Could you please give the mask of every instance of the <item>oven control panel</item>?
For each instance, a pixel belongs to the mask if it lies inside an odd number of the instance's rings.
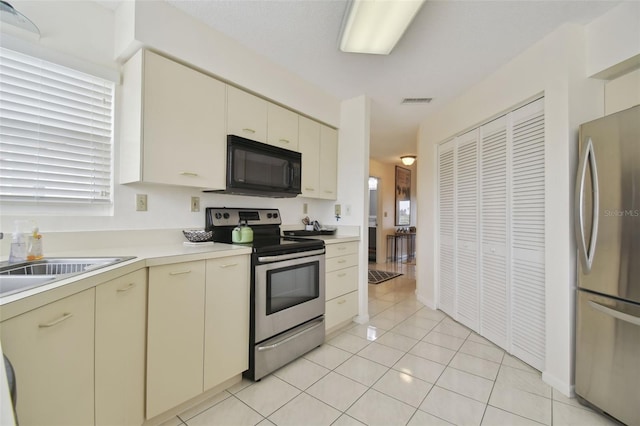
[[[279,210],[277,209],[262,209],[240,208],[206,208],[206,222],[207,226],[220,227],[236,226],[240,223],[246,223],[250,226],[255,225],[279,225],[282,223]]]

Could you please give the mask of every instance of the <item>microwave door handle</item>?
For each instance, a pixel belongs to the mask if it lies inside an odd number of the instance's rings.
[[[291,189],[293,188],[294,178],[294,168],[291,162],[290,161],[287,163],[289,170],[289,175],[288,188]]]

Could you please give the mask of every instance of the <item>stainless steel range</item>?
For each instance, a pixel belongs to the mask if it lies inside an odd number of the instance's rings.
[[[258,380],[323,343],[325,338],[324,312],[325,308],[325,249],[323,240],[286,237],[281,237],[281,217],[278,209],[214,208],[206,208],[206,228],[213,231],[213,241],[232,243],[232,230],[240,223],[245,223],[253,229],[251,272],[251,324],[249,348],[249,369],[244,375],[253,380]]]

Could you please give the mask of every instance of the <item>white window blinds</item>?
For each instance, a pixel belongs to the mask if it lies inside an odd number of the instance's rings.
[[[114,86],[112,82],[0,47],[0,201],[48,201],[86,203],[110,203],[112,182],[113,104]]]

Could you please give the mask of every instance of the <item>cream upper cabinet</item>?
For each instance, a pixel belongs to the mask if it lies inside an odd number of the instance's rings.
[[[123,69],[123,83],[121,95],[120,114],[121,126],[120,183],[145,182],[186,186],[210,189],[225,189],[226,134],[225,129],[225,84],[209,76],[147,50],[141,50],[126,63]]]
[[[203,389],[203,342],[205,318],[205,261],[196,261],[149,267],[147,350],[147,380],[146,417],[150,419],[202,393]]]
[[[17,380],[17,416],[21,425],[89,425],[94,423],[94,289],[89,289],[7,320],[0,324],[0,335],[4,353],[13,365]]]
[[[320,154],[319,163],[320,177],[319,181],[320,185],[320,190],[319,197],[325,199],[337,200],[337,168],[338,136],[337,130],[325,126],[321,126],[320,133]]]
[[[226,381],[248,369],[249,322],[250,284],[250,259],[248,255],[206,260],[206,301],[205,324],[204,353],[204,387],[205,391]]]
[[[298,151],[299,125],[298,121],[299,117],[296,113],[272,103],[268,103],[268,116],[267,139],[268,144],[295,151]]]
[[[100,285],[96,287],[95,318],[95,425],[141,425],[144,421],[145,391],[145,353],[147,308],[147,269],[141,269]]]
[[[319,184],[320,166],[319,160],[320,156],[320,124],[305,117],[299,116],[299,148],[302,158],[302,175],[301,179],[302,193],[302,197],[319,198],[320,188]]]
[[[267,101],[249,93],[232,86],[227,86],[227,134],[232,134],[260,142],[267,143]]]

